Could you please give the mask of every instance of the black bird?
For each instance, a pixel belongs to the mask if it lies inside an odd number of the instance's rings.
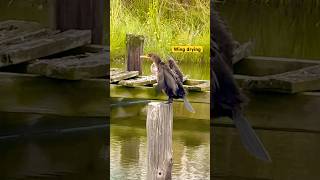
[[[226,25],[222,20],[217,13],[213,12],[211,15],[211,46],[210,50],[211,56],[210,60],[211,64],[211,78],[213,82],[211,85],[211,101],[213,105],[211,110],[212,118],[227,117],[231,118],[239,132],[241,140],[246,149],[258,158],[267,161],[271,161],[271,158],[258,137],[245,117],[243,111],[243,105],[248,99],[242,94],[233,77],[232,68],[232,62],[233,52],[235,45],[233,38]]]
[[[186,97],[186,92],[184,88],[183,87],[183,75],[181,71],[175,62],[173,58],[170,57],[167,64],[164,63],[159,56],[153,53],[148,54],[140,57],[149,59],[153,61],[153,63],[151,66],[151,70],[153,73],[157,78],[158,88],[165,93],[168,97],[168,103],[172,103],[174,98],[175,99],[182,99],[184,100],[184,104],[187,110],[191,112],[194,112],[194,110],[189,102]]]

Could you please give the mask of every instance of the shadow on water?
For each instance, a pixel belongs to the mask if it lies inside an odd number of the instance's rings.
[[[135,116],[123,118],[111,118],[110,139],[110,165],[111,179],[145,179],[147,171],[147,149],[146,124],[146,115],[141,115],[139,116]],[[209,120],[178,118],[175,117],[173,123],[173,172],[172,170],[173,179],[209,179],[210,175],[210,139]],[[112,107],[115,108],[122,108],[120,107]]]
[[[109,169],[109,148],[107,139],[109,134],[106,122],[106,118],[97,119],[90,123],[90,119],[84,120],[85,119],[54,117],[46,117],[37,122],[30,120],[30,117],[41,116],[39,115],[29,115],[17,114],[16,116],[13,114],[1,114],[1,122],[7,122],[11,120],[15,117],[20,120],[13,121],[12,124],[1,127],[0,147],[1,160],[0,167],[0,179],[77,179],[81,180],[98,179],[104,179],[108,177]],[[63,124],[55,123],[43,123],[44,119],[59,120],[55,122],[68,122]]]

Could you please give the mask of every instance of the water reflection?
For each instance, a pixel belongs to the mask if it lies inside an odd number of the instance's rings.
[[[5,116],[1,116],[6,114],[0,113],[2,127],[1,125],[0,142],[0,153],[1,157],[0,166],[0,179],[60,179],[77,179],[81,180],[94,179],[105,179],[109,174],[109,166],[108,162],[109,156],[109,147],[106,140],[108,134],[106,126],[106,118],[92,122],[82,120],[76,121],[75,118],[61,118],[53,124],[51,123],[48,124],[42,123],[45,119],[31,123],[30,118],[22,118],[25,117],[33,117],[34,115],[27,115],[17,114],[15,121],[9,121],[14,119],[14,113]],[[51,116],[51,120],[55,119]],[[12,124],[5,124],[10,122]]]
[[[110,140],[110,165],[111,179],[129,179],[127,180],[145,179],[146,175],[147,161],[147,140],[145,126],[146,117],[131,117],[133,118],[117,119],[111,119]],[[209,179],[210,167],[210,140],[209,121],[198,120],[194,119],[174,119],[173,136],[173,169],[172,173],[173,179],[198,179],[200,180]],[[197,123],[197,129],[193,127]],[[128,124],[136,124],[132,126]]]
[[[229,0],[224,3],[217,3],[215,7],[227,21],[236,40],[243,42],[250,40],[254,40],[255,42],[254,55],[261,56],[270,56],[296,58],[311,59],[319,59],[320,53],[318,50],[318,46],[320,39],[320,10],[319,5],[314,5],[315,1],[290,1],[286,2],[282,1],[269,1]]]

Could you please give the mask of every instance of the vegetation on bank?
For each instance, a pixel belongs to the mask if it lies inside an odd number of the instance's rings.
[[[165,58],[169,53],[177,59],[194,62],[205,61],[209,62],[210,46],[210,1],[204,0],[187,0],[189,1],[176,0],[172,1],[168,0],[128,0],[110,0],[110,10],[110,39],[111,59],[124,59],[126,48],[126,34],[128,33],[137,34],[145,36],[145,41],[144,52],[155,52]],[[203,53],[171,53],[171,47],[176,45],[190,45],[203,46]]]

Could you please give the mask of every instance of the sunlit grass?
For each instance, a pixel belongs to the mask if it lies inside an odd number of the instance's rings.
[[[173,1],[165,0],[161,1],[157,0],[138,0],[134,1],[116,0],[111,0],[110,5],[111,6],[110,29],[111,39],[110,37],[111,59],[119,59],[124,60],[126,49],[126,34],[131,33],[145,36],[144,52],[154,52],[159,54],[160,56],[165,57],[170,54],[180,61],[202,62],[209,62],[210,34],[210,1],[206,0],[192,0],[187,3],[183,3],[179,1]],[[170,47],[174,45],[192,45],[203,46],[204,52],[202,53],[172,53]]]

